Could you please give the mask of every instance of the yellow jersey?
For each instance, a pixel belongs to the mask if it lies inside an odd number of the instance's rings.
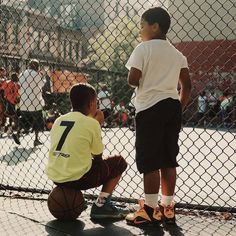
[[[104,147],[102,141],[100,123],[92,117],[86,116],[79,112],[70,112],[64,115],[63,115],[56,119],[54,123],[50,132],[50,136],[51,146],[50,146],[48,162],[46,169],[46,173],[49,179],[55,182],[61,183],[80,179],[82,176],[90,170],[92,163],[92,154],[97,155],[102,154]]]

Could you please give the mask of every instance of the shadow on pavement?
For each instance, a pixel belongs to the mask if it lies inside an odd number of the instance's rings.
[[[35,151],[35,148],[30,148],[32,147],[26,148],[22,148],[14,147],[10,152],[6,154],[1,157],[1,162],[6,162],[8,166],[12,166],[17,164],[21,162],[24,162],[28,160],[31,154],[31,153]]]
[[[103,221],[103,224],[99,224],[99,226],[95,225],[94,226],[93,228],[85,229],[85,224],[82,220],[77,220],[69,222],[64,222],[56,220],[54,220],[49,222],[45,225],[46,233],[47,231],[49,236],[53,236],[58,235],[56,236],[65,235],[70,235],[91,236],[96,236],[100,235],[109,236],[109,235],[116,236],[129,236],[133,235],[130,231],[122,227],[121,227],[114,225],[112,221]],[[98,223],[94,221],[93,223]]]

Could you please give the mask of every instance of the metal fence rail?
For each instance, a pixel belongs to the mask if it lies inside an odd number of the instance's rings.
[[[1,195],[7,190],[48,193],[53,186],[44,173],[49,145],[49,133],[54,118],[69,111],[70,107],[68,92],[71,86],[77,82],[86,81],[94,85],[98,93],[105,88],[110,95],[110,105],[111,113],[103,128],[104,155],[121,153],[130,164],[114,194],[117,199],[131,201],[143,197],[142,177],[138,174],[135,163],[134,138],[135,133],[133,108],[131,101],[133,90],[127,85],[125,64],[135,46],[139,43],[139,19],[144,10],[156,6],[163,6],[169,11],[172,21],[168,38],[188,59],[193,88],[189,104],[183,115],[183,126],[180,136],[180,148],[176,200],[181,207],[236,212],[236,150],[236,33],[236,5],[234,0],[183,1],[125,0],[104,0],[66,0],[0,0],[0,75],[1,83],[25,71],[31,59],[37,59],[40,63],[40,76],[44,83],[42,92],[45,103],[43,110],[45,125],[39,137],[44,145],[33,147],[34,136],[27,124],[21,128],[21,146],[16,145],[12,138],[12,129],[14,129],[14,121],[3,106],[3,102],[0,103],[1,124],[0,143],[0,183]],[[91,198],[98,193],[96,189],[84,192]],[[32,100],[38,96],[32,95]]]

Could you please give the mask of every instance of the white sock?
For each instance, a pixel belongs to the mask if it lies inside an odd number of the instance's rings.
[[[98,207],[102,207],[106,201],[106,198],[108,198],[110,194],[111,193],[101,192],[100,193],[95,203]]]
[[[158,193],[154,193],[156,194],[145,194],[145,204],[153,208],[156,208],[158,204]]]
[[[167,206],[167,205],[171,205],[171,204],[173,200],[174,196],[168,196],[162,195],[161,200],[161,204],[163,204]]]

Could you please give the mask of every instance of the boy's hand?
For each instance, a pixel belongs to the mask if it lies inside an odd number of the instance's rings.
[[[104,115],[102,111],[101,110],[97,110],[94,116],[94,120],[95,118],[100,124],[101,126],[104,122]]]

